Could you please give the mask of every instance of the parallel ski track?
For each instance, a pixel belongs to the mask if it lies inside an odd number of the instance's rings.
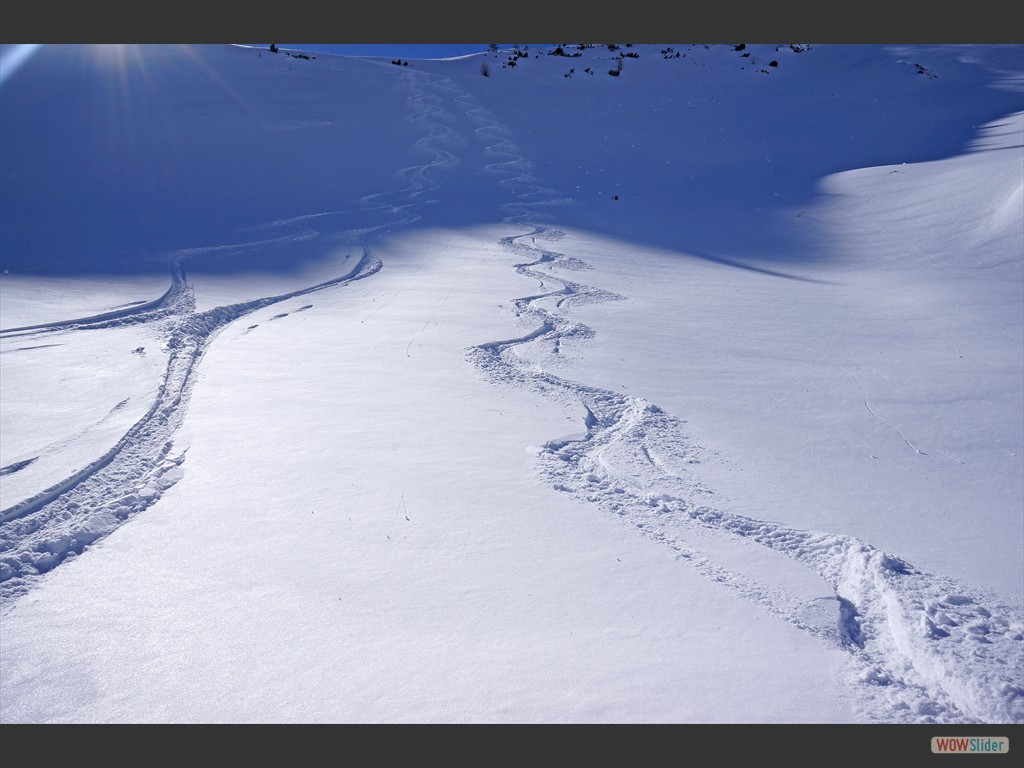
[[[41,577],[156,502],[182,475],[185,452],[173,456],[173,437],[183,421],[199,363],[218,332],[236,320],[265,307],[317,291],[347,285],[374,275],[384,265],[367,244],[372,236],[412,224],[421,217],[415,210],[434,201],[428,195],[438,187],[428,173],[456,162],[456,157],[439,145],[451,140],[449,129],[437,118],[443,111],[436,105],[435,78],[425,73],[402,73],[409,95],[410,120],[424,135],[413,148],[428,158],[425,163],[401,169],[396,176],[406,183],[398,190],[363,196],[351,210],[319,212],[268,223],[266,227],[292,232],[270,240],[183,250],[166,256],[171,268],[171,285],[159,299],[105,313],[62,321],[0,330],[1,335],[30,337],[148,322],[164,336],[168,361],[156,397],[145,414],[106,452],[51,487],[0,511],[0,605],[6,606],[27,593]],[[192,258],[223,249],[238,251],[291,240],[309,240],[321,234],[307,225],[310,221],[354,213],[385,222],[339,233],[360,246],[363,256],[348,274],[298,290],[197,312],[191,283],[187,279],[183,265]],[[24,462],[4,468],[4,474],[19,470]]]
[[[235,320],[267,306],[327,288],[349,284],[375,274],[383,264],[368,248],[350,274],[288,293],[220,307],[203,312],[194,312],[194,297],[181,265],[175,265],[175,286],[181,286],[174,303],[175,311],[159,316],[169,358],[155,400],[145,414],[103,455],[59,482],[32,497],[0,511],[0,600],[7,602],[24,593],[38,576],[51,570],[73,553],[80,554],[86,547],[158,500],[162,493],[179,478],[185,455],[170,456],[174,434],[182,423],[198,365],[217,332]],[[113,320],[104,317],[94,324],[81,320],[47,325],[47,331],[105,327]],[[138,314],[124,320],[139,321]]]
[[[356,232],[365,252],[353,273],[301,290],[198,313],[180,261],[173,267],[171,288],[154,302],[89,318],[4,330],[8,333],[31,334],[143,322],[158,323],[166,335],[169,360],[157,398],[145,416],[105,455],[43,493],[0,512],[0,602],[24,595],[38,577],[154,502],[179,477],[185,454],[170,456],[175,431],[181,423],[198,364],[217,332],[234,320],[273,303],[369,277],[383,267],[364,242],[371,231],[410,224],[438,185],[427,176],[430,169],[449,166],[458,159],[441,146],[459,140],[444,123],[444,99],[452,99],[477,126],[476,133],[495,162],[485,166],[515,198],[504,206],[506,223],[526,229],[501,239],[500,245],[523,258],[513,268],[543,287],[557,282],[558,289],[514,299],[514,311],[528,329],[517,338],[482,343],[467,350],[467,357],[491,382],[531,390],[581,415],[582,437],[549,441],[538,453],[537,476],[553,488],[619,519],[664,545],[703,576],[749,599],[774,616],[847,653],[857,675],[857,695],[867,720],[892,723],[1024,723],[1024,619],[997,599],[951,579],[922,572],[906,561],[851,537],[791,528],[713,508],[707,501],[711,494],[686,471],[702,454],[685,433],[684,422],[644,399],[557,377],[517,353],[524,345],[547,345],[558,354],[566,341],[594,338],[594,331],[565,314],[576,304],[615,300],[623,297],[539,271],[540,265],[578,271],[589,266],[579,258],[544,247],[562,234],[538,223],[545,211],[571,200],[539,185],[506,129],[447,78],[410,71],[406,79],[413,122],[426,134],[418,145],[430,161],[399,172],[407,184],[403,190],[364,197],[358,209],[383,211],[395,216],[389,224]],[[805,600],[719,565],[713,556],[691,543],[697,533],[763,546],[811,569],[835,595],[834,622],[823,622]]]

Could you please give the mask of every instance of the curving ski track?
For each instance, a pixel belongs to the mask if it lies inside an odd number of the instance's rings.
[[[537,475],[552,488],[620,519],[665,546],[704,577],[736,592],[769,613],[845,653],[851,666],[851,692],[866,720],[889,723],[1024,723],[1024,618],[996,598],[948,578],[923,572],[904,560],[849,536],[800,530],[716,509],[708,502],[714,495],[694,479],[687,467],[700,461],[702,450],[688,439],[683,421],[641,398],[609,391],[556,376],[517,352],[528,343],[559,355],[564,341],[593,337],[592,330],[563,313],[574,304],[614,300],[622,297],[537,270],[540,265],[576,271],[589,267],[582,259],[549,248],[563,233],[542,225],[530,224],[545,207],[565,201],[536,183],[505,129],[461,96],[465,110],[485,124],[476,132],[482,140],[494,140],[487,153],[508,158],[489,166],[516,194],[505,221],[528,230],[502,238],[499,245],[522,258],[513,269],[549,290],[513,300],[514,313],[531,329],[519,337],[482,343],[466,350],[468,359],[492,382],[533,391],[580,415],[582,436],[551,440],[538,452]],[[785,556],[816,573],[835,601],[829,611],[785,590],[728,569],[695,542],[710,535],[738,543],[758,545]]]
[[[26,592],[33,580],[108,533],[130,517],[150,506],[180,477],[184,454],[172,456],[173,437],[184,417],[197,366],[218,331],[235,320],[261,308],[302,295],[362,279],[377,272],[383,263],[365,247],[363,256],[350,274],[289,293],[196,312],[191,287],[180,264],[174,264],[173,300],[120,317],[123,322],[160,322],[169,358],[155,399],[148,411],[107,452],[63,480],[32,497],[0,511],[0,599],[6,602]],[[84,319],[46,325],[46,332],[105,327],[116,321],[104,315],[94,322]]]
[[[770,614],[845,653],[853,669],[852,692],[867,720],[890,723],[1024,723],[1024,618],[995,598],[951,579],[923,572],[901,559],[852,537],[796,529],[713,508],[711,491],[695,480],[688,468],[701,460],[702,450],[687,437],[683,421],[646,400],[558,377],[517,353],[525,345],[546,345],[553,355],[561,354],[563,343],[594,337],[593,330],[565,315],[571,306],[623,297],[538,270],[539,265],[578,272],[590,267],[580,258],[548,248],[562,233],[538,223],[546,211],[572,200],[538,184],[506,128],[448,78],[410,70],[404,73],[413,124],[425,134],[416,145],[428,162],[400,170],[402,190],[363,197],[352,211],[328,211],[271,223],[270,227],[301,226],[295,239],[319,236],[300,223],[341,214],[383,214],[387,223],[345,232],[363,246],[363,257],[350,274],[308,288],[198,313],[182,263],[206,251],[259,245],[222,246],[172,254],[172,286],[158,300],[99,315],[50,324],[6,329],[0,333],[27,335],[146,322],[162,329],[169,358],[157,397],[145,415],[107,453],[44,492],[0,512],[0,601],[8,602],[25,593],[39,577],[155,502],[181,475],[185,454],[172,455],[173,435],[182,422],[199,362],[220,329],[253,311],[290,298],[369,277],[383,266],[365,243],[370,233],[413,223],[438,187],[428,172],[456,164],[463,137],[451,128],[444,102],[455,103],[470,120],[490,162],[483,167],[511,194],[504,221],[521,230],[501,239],[500,245],[521,257],[515,271],[538,282],[540,292],[513,300],[514,311],[528,329],[517,338],[484,342],[467,350],[467,358],[493,383],[534,391],[580,416],[581,436],[551,440],[538,451],[537,476],[553,489],[617,518],[666,547],[705,578],[736,592]],[[724,567],[696,542],[708,536],[765,547],[811,570],[834,597],[827,612],[795,594]],[[24,463],[2,468],[5,474],[19,470]]]
[[[36,495],[0,511],[0,604],[5,605],[27,593],[39,578],[156,502],[183,474],[184,452],[172,456],[174,435],[184,419],[198,364],[219,331],[230,323],[264,307],[332,287],[343,286],[375,274],[384,265],[367,244],[370,236],[411,224],[421,217],[414,210],[433,201],[426,196],[439,186],[427,174],[457,161],[455,156],[438,145],[454,140],[452,132],[438,119],[443,113],[431,88],[431,75],[411,72],[404,80],[409,90],[410,121],[425,135],[413,147],[428,158],[425,163],[401,169],[396,175],[407,183],[398,190],[364,196],[351,209],[319,212],[268,223],[265,228],[292,230],[290,234],[250,242],[185,249],[165,256],[171,267],[171,285],[159,299],[87,317],[0,330],[1,335],[32,337],[45,334],[147,323],[160,330],[168,360],[156,397],[145,414],[104,454]],[[374,223],[332,235],[358,243],[364,254],[347,275],[294,291],[197,312],[192,288],[183,266],[188,260],[221,251],[241,251],[275,243],[313,239],[321,235],[309,222],[354,214]],[[18,471],[33,461],[28,460],[0,469],[4,475]]]

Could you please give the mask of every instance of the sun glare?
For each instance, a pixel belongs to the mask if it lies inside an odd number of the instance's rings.
[[[134,65],[141,65],[143,69],[142,74],[146,76],[139,46],[135,44],[95,44],[89,46],[96,64],[106,69],[114,71],[119,81],[124,83],[129,73],[129,68]]]
[[[40,44],[17,44],[4,48],[0,55],[0,85],[2,85],[21,65],[25,63],[40,46]]]

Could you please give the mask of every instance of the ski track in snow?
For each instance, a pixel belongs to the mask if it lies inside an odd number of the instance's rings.
[[[527,230],[501,238],[500,245],[523,259],[513,266],[520,275],[536,280],[541,292],[514,299],[513,310],[528,331],[516,338],[486,342],[467,349],[467,357],[492,382],[537,393],[582,416],[582,436],[549,440],[538,452],[537,475],[552,488],[613,515],[662,544],[703,576],[747,598],[769,613],[847,654],[852,669],[851,692],[866,720],[888,723],[1024,723],[1024,618],[995,597],[948,578],[923,572],[907,562],[850,536],[800,530],[713,508],[713,492],[693,478],[692,465],[700,463],[703,450],[687,437],[683,421],[642,398],[610,391],[559,377],[518,353],[529,344],[557,361],[565,342],[595,337],[593,330],[563,314],[574,305],[625,298],[538,270],[539,266],[577,271],[590,268],[582,259],[550,248],[564,233],[536,223],[546,207],[564,204],[567,199],[537,184],[507,130],[484,110],[473,106],[469,94],[459,93],[455,100],[478,122],[477,137],[488,142],[487,155],[500,159],[487,166],[515,196],[504,220]],[[722,566],[713,555],[688,542],[709,535],[764,547],[806,567],[822,579],[823,593],[831,593],[832,609]]]
[[[37,578],[114,529],[155,502],[181,475],[185,454],[171,455],[174,434],[183,421],[197,366],[218,331],[237,319],[272,304],[333,286],[344,285],[372,275],[382,267],[380,260],[364,245],[364,255],[351,273],[313,286],[282,294],[196,312],[192,290],[180,262],[173,265],[173,289],[165,295],[173,298],[152,308],[114,318],[100,316],[94,321],[81,319],[38,327],[36,332],[66,332],[116,326],[120,323],[158,322],[169,358],[155,399],[145,414],[104,454],[42,492],[0,511],[0,599],[7,602],[25,593]]]
[[[155,503],[183,474],[185,450],[173,456],[174,434],[183,422],[197,366],[218,332],[234,321],[270,305],[332,287],[346,285],[373,275],[384,265],[368,245],[370,236],[409,225],[421,218],[415,209],[432,201],[427,195],[439,187],[427,173],[457,162],[455,155],[437,146],[458,137],[437,118],[444,115],[430,86],[429,74],[408,73],[410,120],[425,135],[413,146],[428,162],[401,169],[396,176],[406,184],[395,191],[363,196],[352,209],[318,212],[271,222],[264,227],[293,230],[284,236],[241,243],[184,249],[165,256],[171,267],[171,285],[161,297],[149,302],[134,302],[116,310],[86,317],[0,330],[0,336],[37,338],[47,335],[147,323],[160,330],[168,360],[157,395],[147,412],[108,451],[49,488],[0,511],[0,605],[6,606],[27,593],[39,578]],[[358,243],[364,254],[347,275],[294,291],[197,312],[192,288],[183,265],[190,259],[222,251],[240,252],[273,243],[308,240],[321,236],[308,222],[356,213],[375,221],[382,213],[386,222],[334,234]],[[13,474],[31,463],[35,458],[2,467],[0,475]],[[293,311],[310,310],[310,304]]]
[[[467,357],[491,382],[534,392],[581,416],[581,436],[549,440],[538,452],[537,474],[550,487],[616,517],[665,546],[704,577],[738,593],[772,615],[847,653],[855,672],[853,693],[868,721],[922,723],[1024,723],[1024,619],[996,599],[953,580],[922,572],[903,560],[849,536],[799,530],[713,508],[713,493],[693,478],[691,468],[704,454],[687,436],[683,421],[640,397],[613,392],[556,376],[517,352],[532,344],[560,357],[565,343],[594,338],[594,331],[564,314],[575,305],[618,300],[624,297],[541,271],[538,267],[578,272],[591,268],[583,259],[550,248],[563,234],[540,223],[546,210],[572,200],[538,184],[506,128],[445,76],[403,70],[413,124],[424,134],[415,147],[428,161],[399,171],[404,188],[361,198],[353,210],[315,213],[266,225],[300,228],[285,240],[318,237],[304,222],[338,214],[385,213],[389,223],[346,231],[364,250],[357,267],[345,276],[292,292],[198,312],[183,264],[189,258],[217,249],[257,247],[257,243],[194,249],[171,255],[172,284],[161,298],[87,318],[0,331],[3,335],[42,335],[150,322],[162,330],[169,359],[156,399],[147,412],[109,451],[56,485],[0,513],[0,600],[7,604],[26,593],[39,577],[152,504],[182,476],[185,454],[172,455],[174,433],[182,422],[198,363],[218,332],[235,320],[271,304],[371,276],[383,266],[366,243],[371,233],[414,223],[439,186],[428,173],[461,162],[454,152],[466,139],[451,127],[446,103],[454,103],[474,125],[489,163],[483,168],[514,196],[504,207],[504,221],[519,231],[501,239],[500,245],[522,258],[515,271],[538,282],[538,292],[513,300],[514,311],[528,330],[517,338],[485,342],[467,350]],[[703,535],[760,545],[813,570],[832,594],[832,612],[784,590],[722,566],[714,556],[688,541]],[[0,469],[3,474],[19,471],[30,460]]]

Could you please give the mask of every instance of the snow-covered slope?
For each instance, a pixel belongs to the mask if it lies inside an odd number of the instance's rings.
[[[1024,212],[1024,48],[1017,46],[687,46],[531,46],[451,60],[398,62],[229,46],[42,46],[1,86],[0,251],[2,714],[3,722],[1024,722]]]

